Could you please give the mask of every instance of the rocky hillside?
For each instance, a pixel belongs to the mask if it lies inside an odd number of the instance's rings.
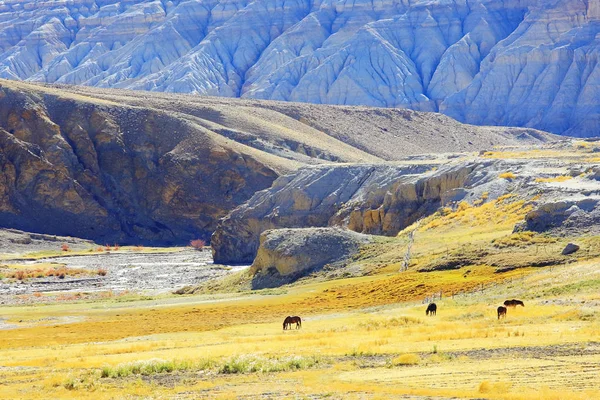
[[[271,188],[257,193],[247,202],[234,210],[220,222],[212,241],[214,258],[218,262],[251,262],[260,251],[261,233],[284,228],[328,227],[343,228],[365,234],[393,236],[420,219],[431,215],[442,207],[457,208],[461,202],[477,206],[507,196],[529,203],[530,210],[519,224],[514,226],[514,230],[541,232],[556,235],[597,234],[600,217],[600,184],[598,180],[598,159],[592,156],[592,151],[600,151],[600,147],[592,148],[588,142],[584,151],[573,152],[571,144],[562,144],[552,148],[519,152],[488,152],[482,157],[469,157],[448,162],[441,166],[425,163],[408,165],[404,164],[352,165],[308,167],[276,180]]]
[[[600,74],[598,60],[600,0],[448,0],[381,0],[274,0],[258,1],[236,0],[144,0],[130,1],[108,0],[36,1],[6,0],[0,3],[0,77],[12,79],[211,95],[334,104],[403,107],[426,111],[439,111],[470,124],[532,127],[556,133],[596,137],[600,127]]]
[[[54,88],[9,81],[0,82],[0,226],[42,233],[66,235],[109,242],[170,244],[183,243],[198,237],[208,240],[215,229],[218,220],[259,191],[270,187],[275,179],[304,165],[328,163],[378,163],[422,152],[480,150],[495,144],[542,144],[553,136],[532,130],[500,128],[479,128],[460,124],[446,117],[412,111],[323,106],[223,99],[72,87]]]
[[[295,174],[282,177],[275,181],[272,187],[255,195],[246,203],[237,208],[221,221],[212,239],[213,254],[216,262],[230,263],[239,262],[251,263],[254,259],[259,246],[260,235],[268,229],[343,226],[361,233],[393,235],[423,216],[436,210],[453,190],[462,188],[474,167],[470,165],[447,167],[436,173],[432,164],[412,165],[374,165],[360,164],[356,165],[326,166],[302,169]]]

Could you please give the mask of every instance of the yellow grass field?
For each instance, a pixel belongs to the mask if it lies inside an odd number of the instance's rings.
[[[1,316],[18,328],[0,331],[0,398],[226,398],[271,396],[353,398],[387,398],[406,394],[466,398],[479,397],[505,399],[538,398],[598,398],[600,391],[595,379],[600,369],[599,259],[584,262],[503,277],[507,281],[473,292],[439,300],[437,317],[426,317],[418,293],[412,299],[404,293],[400,277],[384,275],[310,284],[288,288],[282,295],[196,296],[119,303],[111,300],[77,304],[5,307]],[[496,320],[495,309],[507,295],[512,292],[525,299],[525,308],[510,309],[505,320]],[[124,371],[142,363],[164,365],[164,372],[149,371],[111,376],[119,367]],[[301,330],[282,331],[283,315],[300,314],[305,319]],[[420,274],[431,279],[431,288],[445,288],[454,271],[436,275]],[[459,273],[453,280],[465,280]],[[407,273],[407,282],[416,278]]]
[[[570,238],[553,238],[531,233],[512,233],[512,226],[529,209],[528,203],[507,197],[476,206],[460,205],[454,210],[444,210],[394,237],[365,247],[353,262],[362,265],[365,275],[332,280],[308,279],[278,289],[248,291],[239,285],[236,292],[178,296],[101,296],[92,301],[75,300],[45,304],[2,306],[0,316],[7,329],[0,330],[0,399],[67,399],[328,398],[343,399],[434,398],[545,399],[599,399],[600,395],[600,244],[596,237],[577,238],[588,249],[575,257],[548,257],[558,252]],[[409,271],[399,273],[407,232],[417,229]],[[496,309],[505,299],[523,299],[525,307],[509,308],[506,319],[497,320]],[[302,329],[282,330],[282,321],[286,315],[300,315],[303,319]],[[439,294],[437,316],[426,316],[424,298]],[[469,257],[474,265],[445,269],[457,257]],[[528,262],[544,256],[548,266],[533,268]],[[524,261],[518,269],[503,268]]]

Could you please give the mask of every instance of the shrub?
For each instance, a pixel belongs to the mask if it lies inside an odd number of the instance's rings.
[[[97,389],[97,375],[95,372],[93,373],[90,372],[80,377],[70,377],[63,382],[62,385],[65,389],[72,391],[85,390],[92,392]],[[51,386],[56,387],[60,386],[60,383],[54,381]]]
[[[15,278],[22,281],[23,280],[24,280],[26,274],[24,270],[18,270],[15,274]]]
[[[113,247],[115,251],[121,250],[120,249],[120,245],[118,244],[114,244]]]
[[[197,250],[202,250],[205,246],[206,245],[205,241],[204,241],[200,239],[197,239],[190,241],[190,246]]]
[[[268,358],[249,355],[247,356],[240,356],[231,358],[225,361],[218,371],[223,374],[233,374],[254,373],[258,372],[263,373],[268,373],[299,370],[311,368],[319,363],[319,359],[315,357],[309,357],[295,356],[276,358]]]
[[[70,251],[70,246],[69,248],[68,244],[62,244],[61,249],[62,251],[66,252]]]
[[[459,211],[465,211],[471,207],[469,203],[465,201],[462,201],[458,204],[457,209]]]
[[[587,149],[591,147],[592,147],[592,143],[584,141],[577,141],[573,143],[573,144],[576,149]]]
[[[158,359],[154,359],[152,360],[120,364],[115,367],[106,366],[101,369],[101,378],[120,378],[132,375],[144,375],[144,376],[163,373],[169,373],[175,371],[179,371],[192,369],[193,365],[190,361],[170,361]]]
[[[101,276],[106,276],[108,271],[107,270],[103,268],[99,268],[97,272],[98,275]]]
[[[98,252],[102,252],[105,250],[101,247],[97,247],[96,251]]]

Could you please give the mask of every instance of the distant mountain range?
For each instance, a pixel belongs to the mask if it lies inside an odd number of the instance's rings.
[[[566,135],[600,136],[600,0],[171,0],[52,0],[31,2],[0,0],[0,78],[119,88],[331,104],[403,107],[421,111],[438,111],[470,124],[530,127]]]

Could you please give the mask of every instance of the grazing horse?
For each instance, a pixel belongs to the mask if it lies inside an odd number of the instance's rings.
[[[296,329],[302,328],[301,327],[301,318],[297,316],[290,316],[286,317],[283,323],[283,330],[290,329],[291,329],[291,325],[295,323],[296,325]]]
[[[434,303],[430,303],[427,308],[426,311],[426,315],[428,316],[432,316],[436,315],[437,309],[437,305]]]
[[[502,306],[499,306],[497,309],[498,319],[503,318],[505,318],[507,313],[507,308]]]
[[[524,303],[522,301],[513,299],[511,300],[507,300],[504,302],[504,306],[508,307],[512,307],[514,308],[519,305],[523,307],[524,307]]]

